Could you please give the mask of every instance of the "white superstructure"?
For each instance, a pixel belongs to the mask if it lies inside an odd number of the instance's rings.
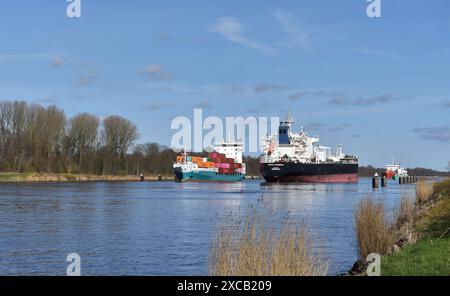
[[[226,158],[232,158],[237,163],[242,163],[243,144],[242,141],[239,141],[229,140],[226,142],[223,141],[219,143],[216,143],[214,148],[216,153],[217,152],[223,154],[225,154]]]
[[[386,165],[386,172],[390,173],[399,177],[406,177],[408,176],[408,172],[406,169],[402,168],[400,163],[396,163],[395,160],[394,160],[392,164],[390,164]]]
[[[334,163],[338,162],[357,163],[358,157],[345,155],[341,145],[333,152],[331,147],[322,146],[318,144],[320,138],[317,136],[310,137],[301,127],[300,133],[295,133],[291,132],[294,121],[291,114],[288,114],[285,120],[280,122],[279,133],[275,135],[268,135],[262,139],[263,153],[261,157],[261,162],[266,163],[282,162],[315,163]]]

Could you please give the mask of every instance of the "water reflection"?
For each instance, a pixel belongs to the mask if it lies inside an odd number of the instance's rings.
[[[353,211],[360,198],[370,195],[386,201],[388,210],[393,208],[405,194],[412,196],[414,185],[389,184],[389,188],[372,191],[369,179],[363,179],[357,184],[263,184],[256,180],[234,183],[211,183],[131,182],[0,184],[0,274],[42,274],[63,275],[66,267],[65,257],[68,253],[77,252],[82,256],[82,273],[86,275],[116,275],[207,274],[207,261],[211,238],[229,213],[244,213],[252,205],[262,208],[281,223],[287,220],[308,222],[311,234],[321,245],[326,254],[332,261],[332,272],[337,273],[349,268],[356,257],[355,241],[353,231]]]

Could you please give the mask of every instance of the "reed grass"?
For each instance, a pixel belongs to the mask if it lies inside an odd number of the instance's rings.
[[[365,261],[368,255],[371,253],[385,254],[390,253],[395,241],[395,230],[391,223],[390,224],[384,211],[384,201],[376,201],[371,198],[365,198],[360,201],[355,212],[355,220],[356,236],[359,254],[361,260]]]
[[[325,276],[328,271],[328,263],[320,254],[314,253],[314,244],[308,234],[305,223],[291,225],[287,224],[277,230],[274,223],[269,223],[265,217],[259,214],[255,209],[246,215],[245,221],[232,221],[222,228],[213,242],[211,249],[209,263],[209,271],[211,275],[222,276]]]
[[[434,190],[433,189],[433,185],[430,183],[426,181],[421,181],[416,184],[416,201],[418,204],[430,201],[433,197]]]
[[[410,197],[403,197],[400,203],[395,212],[395,223],[396,229],[400,229],[405,225],[411,225],[415,222],[417,214],[417,208],[414,199]]]

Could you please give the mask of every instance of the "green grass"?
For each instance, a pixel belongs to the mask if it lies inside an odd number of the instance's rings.
[[[414,245],[410,245],[406,247],[400,252],[390,256],[382,257],[381,266],[382,276],[431,276],[436,275],[441,276],[450,276],[450,238],[446,238],[432,244],[429,239],[422,239]]]
[[[19,180],[25,178],[32,173],[0,173],[0,182],[5,182],[15,180]]]
[[[450,194],[445,189],[439,192],[445,192],[444,196],[436,202],[436,204],[420,216],[417,223],[416,230],[421,234],[421,238],[416,244],[407,246],[399,252],[392,255],[382,257],[381,267],[382,275],[389,276],[430,275],[450,276]]]

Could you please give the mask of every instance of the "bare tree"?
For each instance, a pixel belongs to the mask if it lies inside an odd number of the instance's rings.
[[[127,152],[134,143],[138,136],[136,126],[130,121],[126,119],[119,116],[108,116],[103,122],[102,138],[105,148],[107,156],[110,160],[111,168],[111,173],[117,173],[117,164],[123,168],[125,157]]]
[[[87,113],[81,113],[72,118],[69,125],[68,134],[70,146],[70,151],[71,155],[78,158],[79,171],[83,171],[83,158],[89,153],[95,150],[97,141],[99,126],[99,120],[97,116],[91,115]]]
[[[43,139],[45,139],[45,146],[47,165],[47,172],[50,172],[52,169],[51,164],[55,161],[54,157],[59,154],[62,154],[62,148],[64,135],[65,131],[66,119],[64,111],[55,106],[49,106],[46,110],[45,118],[43,124]]]
[[[6,102],[0,102],[0,163],[2,163],[6,161],[5,156],[7,148],[8,140],[10,139],[12,132],[12,103],[10,102],[4,101]]]
[[[25,156],[24,141],[24,136],[26,124],[26,119],[25,115],[27,104],[22,101],[7,101],[1,103],[0,108],[0,160],[3,160],[6,153],[9,160],[10,169],[21,171],[23,161]]]
[[[26,114],[26,142],[29,161],[30,164],[34,170],[40,171],[45,165],[44,157],[43,156],[45,153],[46,140],[45,127],[46,109],[38,104],[33,104],[28,106]]]

